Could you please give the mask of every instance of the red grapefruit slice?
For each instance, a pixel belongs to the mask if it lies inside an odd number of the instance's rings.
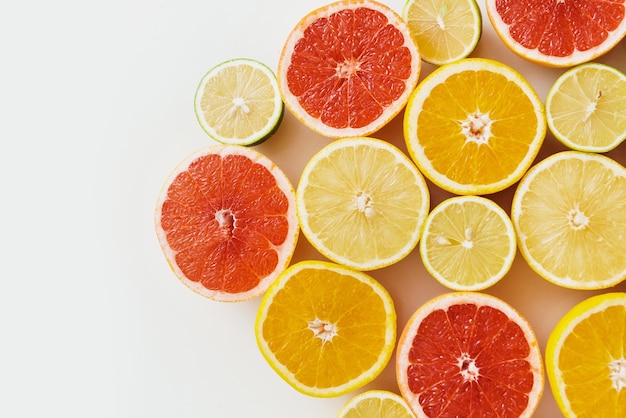
[[[626,35],[626,0],[486,0],[486,9],[490,20],[497,34],[512,51],[524,58],[543,65],[555,67],[568,67],[589,61],[608,52]]]
[[[420,55],[407,26],[400,16],[390,8],[372,0],[346,0],[329,4],[306,15],[289,34],[282,51],[278,67],[279,85],[284,102],[294,116],[314,131],[331,138],[366,136],[381,128],[402,110],[417,83],[421,67]]]
[[[418,309],[409,320],[399,340],[396,359],[398,385],[404,398],[418,417],[531,417],[543,392],[544,383],[542,359],[535,335],[527,321],[506,302],[489,295],[475,292],[459,292],[440,295],[431,300]]]
[[[167,180],[159,196],[155,214],[156,233],[165,256],[176,276],[191,289],[208,298],[221,301],[239,301],[252,298],[264,293],[277,276],[286,268],[293,254],[299,232],[295,203],[295,191],[285,174],[268,158],[254,150],[237,145],[218,145],[199,150],[180,163]]]

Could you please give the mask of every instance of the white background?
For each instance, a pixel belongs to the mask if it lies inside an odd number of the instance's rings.
[[[192,104],[196,85],[206,71],[223,60],[238,57],[256,58],[275,69],[285,37],[299,19],[325,1],[275,1],[110,0],[105,2],[63,1],[10,2],[0,12],[0,136],[2,270],[0,298],[0,382],[1,386],[0,417],[62,416],[67,417],[332,417],[351,395],[333,399],[315,399],[297,393],[271,370],[257,350],[252,327],[259,300],[235,304],[214,303],[190,291],[176,279],[163,258],[153,229],[153,211],[159,189],[170,170],[187,154],[212,143],[196,122]],[[506,299],[530,320],[544,349],[547,336],[559,317],[578,301],[595,293],[559,289],[535,276],[518,254],[512,273],[486,292]],[[430,297],[447,291],[424,271],[416,251],[397,265],[370,273],[384,284],[396,300],[399,332],[412,312]],[[287,114],[276,136],[257,148],[278,163],[296,186],[302,165],[329,140],[313,134]],[[483,37],[473,56],[492,57],[511,65],[528,78],[543,99],[551,83],[563,71],[533,65],[511,54],[495,35],[485,13]],[[400,116],[375,135],[404,149]],[[367,387],[397,391],[393,359],[383,373]],[[536,417],[559,417],[547,383]],[[626,42],[601,60],[626,71]],[[320,257],[301,236],[293,261]],[[562,148],[549,134],[539,159]],[[513,189],[492,196],[508,211]],[[624,163],[626,148],[622,146],[609,155]],[[384,2],[400,13],[403,0],[388,0]],[[433,205],[448,196],[433,188]],[[424,64],[423,76],[433,69]],[[626,290],[624,282],[615,289]]]

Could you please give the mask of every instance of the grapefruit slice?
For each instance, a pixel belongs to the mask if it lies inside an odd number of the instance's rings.
[[[497,34],[508,48],[518,55],[530,61],[553,67],[568,67],[589,61],[608,52],[626,35],[626,0],[563,0],[557,1],[549,0],[486,0],[485,4],[488,16]]]
[[[530,417],[538,404],[544,389],[543,365],[538,343],[529,323],[511,306],[498,298],[478,292],[458,292],[439,295],[418,308],[407,323],[399,339],[396,360],[398,384],[402,394],[417,417]]]
[[[409,95],[417,83],[421,67],[420,55],[409,30],[401,16],[388,7],[372,0],[346,0],[333,3],[310,12],[293,29],[285,42],[278,65],[278,74],[280,91],[287,108],[305,125],[322,135],[333,138],[366,136],[381,128],[404,108]]]
[[[295,191],[286,175],[266,156],[249,148],[233,145],[217,145],[202,149],[190,155],[175,168],[167,180],[158,198],[155,214],[156,233],[165,256],[176,276],[191,289],[208,298],[221,301],[239,301],[255,297],[263,293],[288,264],[294,251],[299,232],[295,202]]]

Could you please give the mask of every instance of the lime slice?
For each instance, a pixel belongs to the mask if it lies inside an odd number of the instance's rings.
[[[238,58],[221,63],[213,68],[204,75],[196,92],[194,104],[196,116],[201,126],[210,137],[224,144],[248,146],[258,144],[269,138],[278,128],[282,120],[284,109],[276,77],[272,70],[264,64],[247,58]]]
[[[412,36],[418,46],[422,59],[426,62],[436,65],[446,64],[468,56],[472,53],[478,43],[482,33],[482,20],[480,10],[475,0],[408,0],[403,9],[403,17],[407,23]]]
[[[586,63],[570,69],[561,75],[549,91],[546,98],[546,116],[549,129],[558,140],[571,149],[590,152],[606,152],[612,150],[626,139],[626,75],[615,68],[604,64],[594,63]]]

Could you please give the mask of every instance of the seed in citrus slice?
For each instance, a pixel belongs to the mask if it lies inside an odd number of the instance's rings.
[[[529,323],[509,304],[493,296],[476,292],[460,292],[439,295],[418,308],[408,321],[399,339],[396,358],[398,384],[403,396],[417,417],[531,417],[543,393],[544,381],[541,355],[535,335]]]
[[[580,289],[599,289],[613,286],[626,279],[626,252],[623,247],[626,234],[626,168],[609,157],[599,154],[574,151],[564,151],[551,155],[532,167],[520,182],[513,198],[511,215],[517,235],[520,252],[533,270],[550,282],[567,288]]]
[[[312,157],[303,170],[296,192],[297,212],[303,233],[315,248],[332,261],[360,270],[373,270],[396,263],[408,255],[417,245],[429,207],[430,197],[425,180],[410,159],[399,149],[385,141],[369,137],[338,139],[325,146]]]
[[[200,150],[190,155],[176,167],[167,180],[158,198],[155,216],[157,236],[167,261],[178,278],[191,289],[208,298],[220,301],[238,301],[253,298],[263,293],[288,264],[294,252],[299,230],[296,213],[294,189],[285,174],[266,156],[249,148],[233,145],[215,145]]]
[[[601,63],[585,63],[577,66],[563,73],[556,81],[549,91],[546,98],[546,114],[548,126],[556,138],[569,148],[581,151],[596,152],[607,152],[617,147],[626,137],[626,74],[615,68]]]
[[[512,222],[506,212],[492,200],[477,196],[455,196],[445,200],[434,208],[427,217],[419,248],[423,263],[428,272],[443,285],[454,290],[475,291],[485,289],[502,279],[511,268],[517,249],[516,238]]]
[[[276,77],[272,70],[264,64],[255,60],[244,58],[238,58],[223,62],[208,71],[202,78],[196,91],[194,105],[197,118],[201,126],[209,136],[220,143],[246,146],[258,144],[269,138],[278,128],[282,120],[284,108]]]
[[[452,193],[479,195],[501,191],[516,182],[530,166],[542,145],[547,130],[543,104],[534,89],[517,71],[506,65],[493,60],[481,58],[465,58],[437,68],[418,85],[409,100],[404,119],[404,132],[408,150],[422,173],[440,187]]]
[[[488,16],[496,33],[510,50],[527,60],[547,66],[558,67],[568,67],[589,61],[604,54],[614,47],[626,35],[625,0],[604,1],[600,0],[563,0],[557,1],[535,0],[486,0],[485,5]]]
[[[255,330],[259,349],[271,367],[288,383],[297,390],[308,395],[318,397],[330,397],[339,396],[360,388],[377,377],[389,361],[395,345],[396,331],[396,314],[392,299],[382,285],[366,274],[346,267],[323,261],[302,261],[287,268],[268,290],[262,299],[256,319]]]
[[[284,102],[297,119],[319,134],[333,138],[366,136],[381,128],[403,109],[410,94],[417,83],[421,67],[421,60],[418,50],[402,17],[385,5],[371,0],[345,0],[332,3],[310,12],[293,28],[284,45],[278,66],[279,85]]]
[[[475,0],[407,0],[403,9],[402,14],[417,45],[422,59],[426,62],[436,65],[443,65],[467,57],[472,53],[479,41],[482,33],[482,19],[480,10]]]
[[[414,418],[414,415],[402,397],[395,393],[384,390],[368,390],[353,397],[343,406],[337,416],[337,418]]]
[[[589,297],[578,304],[563,316],[549,336],[546,347],[546,367],[548,378],[555,399],[564,417],[626,417],[626,293],[614,292]]]

